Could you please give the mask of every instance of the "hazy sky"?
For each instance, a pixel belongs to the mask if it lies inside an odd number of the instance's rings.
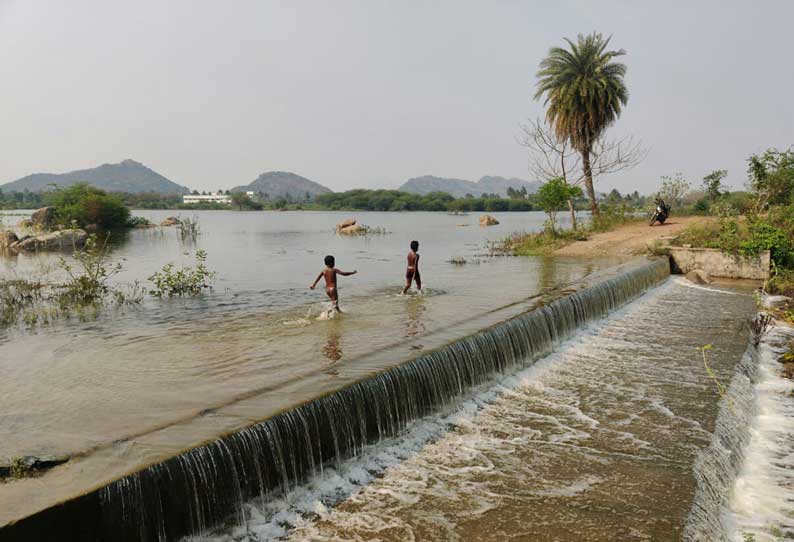
[[[356,187],[396,187],[407,178],[426,174],[474,179],[486,174],[528,178],[526,152],[515,142],[520,121],[542,113],[542,105],[532,100],[538,63],[552,45],[560,45],[563,38],[596,30],[613,35],[613,47],[627,49],[629,103],[613,134],[633,134],[651,147],[647,160],[633,172],[604,179],[598,189],[654,191],[660,175],[681,171],[694,181],[715,168],[727,168],[732,185],[745,182],[745,157],[770,146],[794,145],[794,72],[791,43],[794,1],[771,2],[443,1],[218,1],[0,0],[0,184],[33,172],[64,172],[133,157],[179,183],[200,189],[226,188],[250,181],[266,170],[291,170],[338,190]]]

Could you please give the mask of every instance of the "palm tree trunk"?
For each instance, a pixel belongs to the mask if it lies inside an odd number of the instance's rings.
[[[576,217],[573,200],[570,197],[568,200],[568,204],[571,216],[572,231],[576,231],[577,229],[577,224]]]
[[[590,160],[590,150],[588,149],[581,150],[583,170],[585,177],[585,184],[591,207],[592,214],[594,218],[598,216],[599,212],[598,208],[598,204],[594,190]]]

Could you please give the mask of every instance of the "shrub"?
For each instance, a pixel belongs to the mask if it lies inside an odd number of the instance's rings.
[[[131,216],[127,223],[127,226],[133,228],[137,226],[146,226],[152,224],[149,220],[143,217],[137,216]]]
[[[157,297],[191,296],[200,294],[205,289],[211,288],[210,283],[214,279],[216,274],[206,268],[206,252],[200,250],[195,253],[196,266],[176,269],[173,263],[167,264],[159,271],[150,276],[148,280],[154,283],[154,288],[150,290],[150,294]]]
[[[622,203],[615,205],[609,205],[601,204],[600,209],[599,216],[595,217],[592,224],[592,229],[599,232],[608,231],[617,226],[639,219],[640,218],[635,216],[634,209]]]
[[[66,272],[68,279],[61,287],[61,292],[58,298],[62,307],[77,305],[95,304],[103,301],[105,297],[113,291],[107,280],[121,272],[123,268],[120,262],[111,265],[107,264],[107,236],[100,244],[95,234],[88,237],[84,248],[76,250],[73,254],[74,264],[61,257],[59,261],[59,267]]]
[[[748,230],[748,238],[744,239],[739,242],[739,249],[742,254],[748,256],[756,255],[763,250],[769,250],[773,261],[780,266],[790,266],[794,265],[794,250],[792,247],[792,240],[779,228],[771,224],[765,220],[755,219],[750,222]]]
[[[50,203],[56,207],[56,221],[59,225],[84,227],[94,224],[103,229],[111,229],[128,227],[130,218],[130,211],[118,196],[109,194],[102,190],[83,183],[79,183],[69,187],[57,190],[50,195]]]
[[[519,256],[530,256],[548,254],[573,242],[579,240],[587,240],[587,234],[580,230],[557,230],[553,232],[548,229],[537,233],[515,233],[497,245],[496,249],[500,252],[507,253]]]

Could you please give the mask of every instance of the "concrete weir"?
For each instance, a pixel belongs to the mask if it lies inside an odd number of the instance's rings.
[[[495,375],[510,373],[529,365],[551,351],[583,325],[605,316],[668,278],[669,263],[664,259],[643,264],[616,276],[480,331],[326,394],[171,457],[46,508],[8,522],[0,528],[0,541],[116,541],[127,542],[174,541],[186,535],[202,533],[232,518],[243,522],[242,503],[254,498],[266,499],[321,471],[324,465],[337,463],[360,452],[366,445],[401,432],[411,420],[418,419],[458,400],[468,389],[490,381]],[[43,484],[37,490],[47,492]]]
[[[769,276],[771,255],[767,249],[754,257],[746,257],[727,253],[719,249],[678,247],[669,247],[671,263],[678,272],[685,274],[694,270],[701,270],[714,277],[732,279],[767,280]]]

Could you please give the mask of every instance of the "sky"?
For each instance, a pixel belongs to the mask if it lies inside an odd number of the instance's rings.
[[[308,1],[96,0],[0,0],[0,184],[34,172],[63,172],[131,158],[190,188],[208,190],[246,184],[265,171],[290,170],[339,191],[359,187],[395,188],[408,178],[427,174],[476,180],[486,174],[530,179],[527,151],[516,142],[520,123],[544,113],[543,104],[533,100],[538,64],[551,47],[564,44],[563,38],[596,31],[612,36],[611,46],[626,49],[628,106],[608,134],[640,138],[650,151],[644,162],[633,170],[600,179],[597,190],[655,192],[661,176],[681,172],[695,185],[713,169],[728,169],[728,183],[739,188],[746,182],[746,157],[767,148],[794,146],[794,79],[790,35],[794,1],[670,1],[666,2],[563,0],[558,2],[365,0]]]

